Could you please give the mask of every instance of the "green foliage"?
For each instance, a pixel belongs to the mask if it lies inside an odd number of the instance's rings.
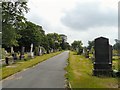
[[[89,52],[94,46],[94,41],[88,41],[88,45],[87,49],[89,49]]]
[[[3,46],[7,47],[16,46],[18,45],[18,43],[17,39],[20,38],[19,34],[17,33],[17,29],[21,29],[21,28],[20,24],[24,22],[25,20],[24,15],[23,17],[23,13],[28,11],[27,5],[26,3],[28,2],[2,2],[2,31],[3,29],[2,33],[2,37],[3,41],[2,42]]]
[[[49,46],[50,49],[54,49],[55,50],[60,48],[60,46],[62,50],[63,48],[65,51],[66,47],[67,49],[68,43],[64,41],[63,37],[62,37],[60,33],[60,35],[56,33],[51,33],[47,34],[47,35]],[[66,36],[65,34],[64,36]],[[62,33],[62,35],[63,35],[63,34]]]
[[[72,46],[72,48],[76,51],[77,51],[78,54],[81,54],[83,50],[82,44],[83,45],[82,41],[75,41],[71,44]]]
[[[2,32],[2,44],[5,49],[9,47],[16,47],[20,49],[23,45],[29,52],[28,48],[29,49],[32,42],[35,50],[35,47],[41,46],[45,48],[48,53],[49,53],[49,50],[54,49],[56,51],[60,46],[63,49],[65,49],[69,47],[69,42],[68,44],[64,38],[64,37],[68,37],[66,35],[62,34],[60,35],[56,33],[50,33],[46,35],[45,36],[45,32],[42,27],[42,26],[37,25],[29,21],[28,22],[24,16],[24,12],[28,12],[27,2],[22,2],[19,0],[11,2],[2,2],[2,25],[3,23]]]
[[[116,39],[115,40],[116,43],[113,45],[113,47],[115,50],[120,50],[120,41]]]
[[[83,44],[82,41],[76,41],[76,40],[71,44],[72,46],[72,48],[76,50],[77,47],[81,47],[81,49]]]
[[[50,48],[55,49],[59,46],[60,40],[61,39],[59,35],[56,33],[51,33],[47,34],[47,36]]]
[[[19,35],[20,33],[21,37],[22,38],[18,39],[20,47],[21,46],[23,46],[30,47],[31,43],[33,43],[35,47],[36,46],[38,46],[42,43],[40,42],[44,42],[41,40],[43,39],[45,35],[43,30],[42,27],[35,24],[31,22],[28,22],[27,20],[25,29],[19,30]]]

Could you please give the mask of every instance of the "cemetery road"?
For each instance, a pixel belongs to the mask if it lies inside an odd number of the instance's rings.
[[[4,80],[3,79],[2,86],[4,88],[64,88],[65,82],[65,78],[64,76],[66,72],[64,69],[66,66],[67,60],[69,55],[69,51],[66,51],[62,53],[47,60],[42,62],[35,66],[31,68],[24,71],[18,73]]]

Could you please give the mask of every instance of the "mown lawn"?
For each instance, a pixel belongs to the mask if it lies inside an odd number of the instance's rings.
[[[62,51],[59,52],[47,54],[41,55],[43,56],[38,56],[33,59],[32,59],[25,61],[24,60],[17,62],[14,64],[7,66],[6,66],[0,69],[2,69],[2,72],[0,72],[0,77],[2,77],[2,79],[3,79],[11,75],[16,73],[25,69],[33,66],[37,64],[50,58],[61,53]]]
[[[83,56],[78,55],[77,56],[75,52],[70,52],[70,56],[68,60],[68,67],[67,65],[66,70],[69,72],[66,74],[66,78],[68,78],[69,83],[70,81],[71,86],[73,89],[74,90],[76,88],[117,88],[118,86],[118,82],[117,78],[107,77],[97,77],[92,75],[92,71],[93,67],[91,60],[87,59]]]

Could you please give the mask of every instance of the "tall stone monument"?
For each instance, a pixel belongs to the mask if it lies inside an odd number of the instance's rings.
[[[109,40],[108,39],[103,37],[98,37],[100,38],[96,38],[95,41],[95,57],[94,66],[93,73],[95,76],[104,75],[110,75],[111,77],[112,73],[112,46],[109,45]]]
[[[30,55],[31,58],[34,58],[33,46],[33,44],[31,44]]]
[[[11,47],[11,54],[15,53],[14,52],[13,47]]]
[[[39,56],[42,55],[42,51],[41,46],[39,46],[39,50],[38,54]]]

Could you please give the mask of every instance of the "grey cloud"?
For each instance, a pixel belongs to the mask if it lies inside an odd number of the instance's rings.
[[[65,12],[65,14],[61,19],[62,24],[66,26],[72,28],[70,29],[79,30],[86,30],[90,28],[96,27],[109,26],[117,26],[117,11],[114,10],[109,8],[110,9],[104,10],[103,11],[100,7],[100,3],[87,3],[83,4],[77,4],[77,6],[73,9],[70,11]]]

